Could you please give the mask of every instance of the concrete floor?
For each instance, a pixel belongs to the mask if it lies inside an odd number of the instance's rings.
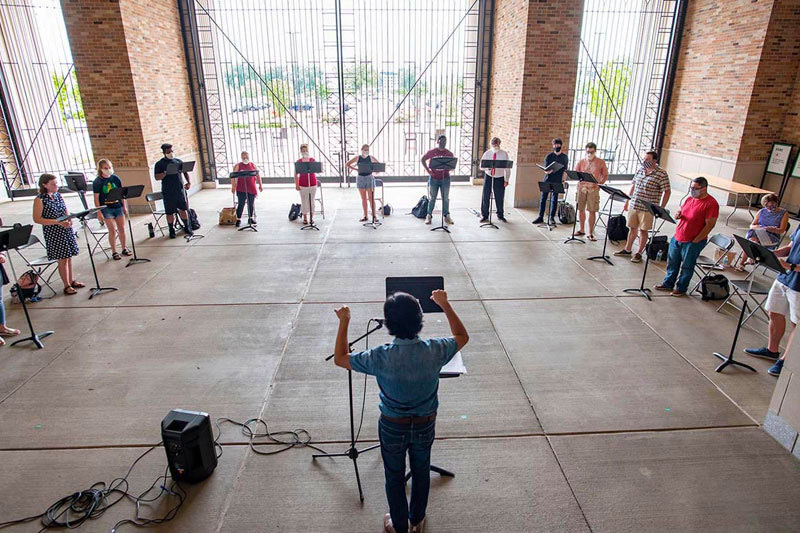
[[[325,186],[326,216],[315,233],[285,219],[295,190],[268,187],[257,203],[260,231],[254,234],[216,225],[217,211],[230,200],[229,189],[204,190],[190,199],[203,224],[200,241],[147,239],[144,216],[134,217],[137,251],[153,262],[129,267],[97,255],[100,282],[120,289],[88,300],[86,290],[73,297],[60,295],[30,306],[36,328],[56,330],[41,351],[28,346],[0,348],[0,522],[37,513],[68,493],[123,475],[134,458],[160,439],[159,423],[171,408],[185,408],[240,420],[262,416],[273,431],[305,428],[326,451],[344,451],[348,434],[346,373],[323,360],[332,350],[337,323],[332,310],[337,303],[351,303],[354,337],[380,311],[386,275],[441,275],[472,337],[464,353],[468,375],[441,383],[434,462],[457,472],[455,479],[432,479],[428,531],[763,531],[800,529],[800,463],[760,429],[776,380],[765,372],[770,363],[746,357],[739,349],[765,343],[766,323],[754,317],[742,333],[737,355],[758,369],[758,375],[730,368],[719,375],[711,352],[729,350],[737,313],[693,297],[680,299],[658,294],[652,302],[621,290],[639,285],[643,266],[614,258],[614,266],[585,260],[601,251],[603,242],[563,244],[571,228],[559,227],[551,232],[533,227],[531,210],[511,210],[499,230],[480,227],[471,209],[479,205],[479,189],[466,185],[453,186],[451,209],[456,223],[449,234],[434,231],[406,214],[425,189],[418,186],[387,186],[386,194],[395,211],[378,230],[361,227],[357,191]],[[351,464],[347,459],[311,461],[311,449],[299,448],[271,457],[254,454],[236,426],[221,424],[224,453],[214,474],[205,482],[187,487],[189,498],[176,518],[159,531],[343,531],[380,531],[385,502],[380,454],[374,450],[358,460],[367,500],[360,506]],[[165,468],[164,454],[157,448],[138,464],[130,478],[132,491],[144,490]],[[377,386],[369,379],[361,440],[366,444],[376,441]],[[101,532],[135,511],[127,501],[82,528]],[[4,224],[30,221],[31,202],[21,201],[0,205]],[[441,315],[426,315],[425,335],[445,335],[448,327]],[[74,266],[82,282],[93,282],[84,247]],[[20,306],[8,304],[10,326],[24,326]],[[663,277],[662,263],[649,265],[648,285]],[[731,218],[731,226],[743,226],[750,220],[742,210]],[[42,525],[31,523],[7,531],[38,531]],[[355,394],[361,399],[365,380],[355,377]],[[173,503],[163,502],[146,513],[158,515]],[[379,332],[371,343],[389,340]],[[78,211],[78,198],[67,200]]]

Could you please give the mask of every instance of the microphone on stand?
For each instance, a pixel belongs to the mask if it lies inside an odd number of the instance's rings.
[[[378,325],[382,327],[385,323],[385,318],[372,318],[371,321],[373,321],[377,323]]]

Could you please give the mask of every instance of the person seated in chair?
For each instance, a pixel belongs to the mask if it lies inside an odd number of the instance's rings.
[[[390,512],[384,516],[384,531],[389,533],[410,531],[419,533],[423,530],[430,485],[430,463],[431,449],[434,441],[440,371],[469,340],[467,331],[449,302],[445,290],[435,290],[430,298],[442,308],[448,320],[452,337],[422,340],[418,335],[423,326],[423,314],[419,301],[409,294],[400,292],[390,295],[384,303],[385,324],[390,334],[396,336],[392,343],[372,348],[366,351],[349,353],[348,334],[350,311],[346,305],[335,310],[339,324],[334,354],[335,364],[343,368],[375,376],[380,389],[380,416],[378,429],[385,474],[385,488]],[[406,453],[409,457],[412,480],[410,506],[406,498]]]
[[[765,194],[761,199],[761,203],[763,208],[758,211],[746,234],[746,238],[767,247],[772,248],[778,245],[782,235],[787,231],[789,224],[789,212],[785,209],[779,208],[779,200],[777,195],[773,193]],[[761,242],[758,237],[756,231],[758,229],[762,229],[766,231],[767,242]],[[751,259],[747,258],[745,261],[734,266],[738,270],[743,270],[743,265],[753,264]]]

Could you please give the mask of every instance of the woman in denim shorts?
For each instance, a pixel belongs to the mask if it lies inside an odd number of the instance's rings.
[[[368,220],[368,198],[372,213],[372,221],[377,223],[377,218],[374,192],[375,184],[375,177],[373,173],[359,173],[357,177],[357,188],[362,199],[363,217],[359,222],[364,222]],[[351,170],[358,172],[358,163],[378,163],[378,160],[369,155],[369,144],[364,144],[361,149],[361,154],[347,162],[347,167]]]
[[[109,242],[114,260],[121,260],[120,254],[116,251],[116,238],[119,234],[119,240],[122,247],[122,255],[128,256],[132,255],[126,246],[125,219],[127,211],[123,200],[107,203],[106,198],[111,190],[122,187],[120,178],[113,173],[113,169],[110,161],[102,158],[98,163],[97,177],[93,183],[94,202],[96,207],[102,207],[101,214],[108,231]]]

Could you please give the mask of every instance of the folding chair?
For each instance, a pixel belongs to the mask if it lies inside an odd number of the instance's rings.
[[[154,217],[156,226],[163,236],[165,235],[164,230],[164,226],[160,226],[160,220],[166,216],[166,212],[162,209],[158,209],[157,202],[161,201],[163,206],[163,192],[154,192],[146,195],[145,198],[152,215]],[[181,217],[175,217],[178,219]]]
[[[318,178],[317,182],[317,186],[319,193],[319,198],[315,198],[315,203],[319,202],[320,208],[320,212],[324,221],[325,217],[324,204],[324,200],[322,192],[322,184],[320,180]]]
[[[22,250],[29,250],[38,244],[46,253],[46,248],[37,236],[31,235],[27,244],[23,245],[16,249],[17,253],[26,264],[29,269],[35,271],[42,282],[50,289],[54,297],[57,293],[50,284],[50,280],[57,271],[57,267],[58,261],[49,259],[46,254],[43,256],[31,261],[22,252]],[[52,267],[54,267],[52,271],[48,274],[48,270]]]
[[[742,325],[760,309],[764,316],[769,321],[769,315],[763,307],[769,293],[771,286],[753,279],[752,286],[750,282],[757,270],[753,269],[744,280],[730,280],[729,284],[732,290],[730,294],[717,309],[717,313],[728,303],[741,312],[741,308],[736,306],[730,301],[733,296],[738,296],[744,304],[748,298],[754,302],[755,306],[749,314],[743,319]],[[761,299],[755,297],[762,296]]]
[[[718,233],[712,236],[708,241],[706,248],[711,244],[718,250],[722,251],[718,260],[714,260],[706,255],[700,255],[695,266],[695,271],[701,278],[689,293],[696,291],[704,279],[721,265],[728,252],[733,248],[735,242],[732,237]]]
[[[103,245],[103,239],[107,237],[109,232],[107,228],[104,224],[101,224],[97,213],[93,213],[89,218],[88,216],[86,222],[88,233],[94,240],[94,244],[90,243],[91,253],[93,256],[98,248],[104,253],[107,259],[111,259]]]

